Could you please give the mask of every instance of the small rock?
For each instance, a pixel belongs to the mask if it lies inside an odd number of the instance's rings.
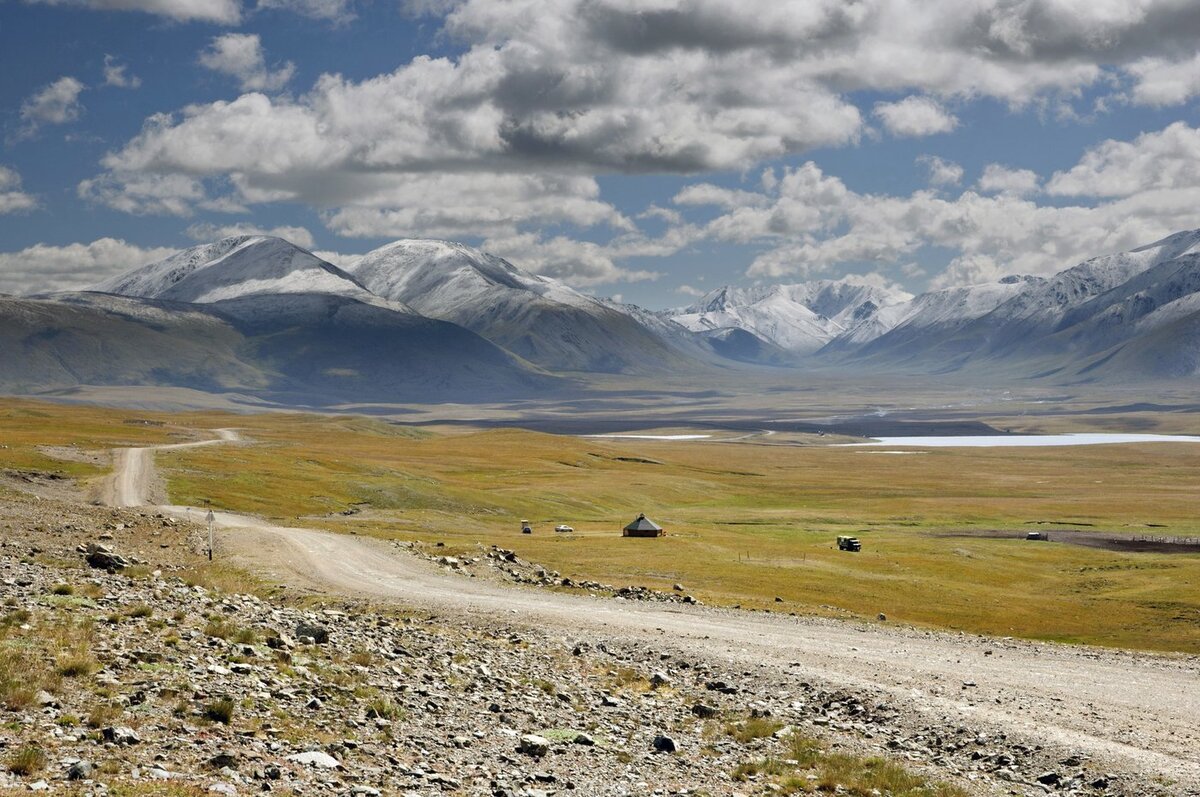
[[[697,703],[690,708],[691,713],[700,718],[705,719],[714,717],[717,713],[717,709],[702,703]]]
[[[547,754],[550,748],[550,742],[543,737],[533,734],[527,734],[520,737],[517,751],[529,755],[536,757],[541,757]]]
[[[86,561],[91,567],[112,572],[122,570],[130,565],[130,561],[117,554],[108,546],[98,543],[92,543],[87,546]]]
[[[207,763],[211,767],[215,769],[229,768],[233,769],[237,769],[238,760],[237,756],[230,752],[221,752],[209,759]]]
[[[141,740],[137,733],[132,729],[127,727],[107,727],[102,730],[102,736],[105,741],[120,745],[135,745],[141,742]]]
[[[1060,776],[1057,772],[1049,771],[1038,776],[1036,780],[1039,783],[1052,786],[1058,784],[1060,780]]]
[[[329,640],[329,632],[327,628],[317,624],[300,621],[295,630],[296,637],[300,639],[307,638],[311,639],[315,644],[326,644]]]
[[[665,753],[673,753],[677,751],[677,746],[674,740],[670,737],[664,735],[660,735],[655,737],[653,744],[654,751]]]
[[[90,779],[93,768],[90,762],[84,761],[77,761],[68,768],[66,776],[68,780],[75,781]]]
[[[595,740],[587,734],[582,732],[577,734],[573,740],[573,743],[584,746],[595,746]]]
[[[286,760],[292,762],[323,769],[336,769],[342,767],[339,761],[328,754],[320,751],[310,751],[308,752],[300,753],[287,756]]]
[[[667,674],[661,671],[655,671],[650,678],[651,685],[656,688],[671,684],[671,679]]]

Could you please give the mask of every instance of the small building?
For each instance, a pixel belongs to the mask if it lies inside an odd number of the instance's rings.
[[[628,537],[660,537],[665,535],[664,529],[648,519],[643,512],[632,522],[623,528],[623,536]]]

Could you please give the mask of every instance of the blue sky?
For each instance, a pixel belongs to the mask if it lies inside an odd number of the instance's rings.
[[[677,306],[719,285],[845,277],[897,284],[913,292],[1023,273],[1052,273],[1085,257],[1137,246],[1179,229],[1200,227],[1200,9],[1186,0],[980,0],[780,2],[776,0],[422,0],[7,0],[0,15],[0,293],[78,288],[200,241],[245,231],[275,232],[341,263],[397,237],[441,237],[472,243],[585,289],[653,307]]]

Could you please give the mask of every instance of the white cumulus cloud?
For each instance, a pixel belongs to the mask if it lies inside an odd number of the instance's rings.
[[[1129,65],[1126,71],[1136,79],[1131,93],[1133,101],[1139,105],[1159,106],[1180,105],[1200,93],[1200,51],[1191,57],[1180,60],[1170,60],[1152,56],[1140,59]]]
[[[103,11],[139,11],[181,22],[197,21],[226,24],[236,24],[241,21],[242,9],[240,0],[26,0],[26,2],[43,3],[49,5],[77,6]]]
[[[81,290],[110,276],[165,258],[176,251],[172,248],[142,247],[115,238],[103,238],[87,244],[78,243],[62,246],[39,244],[14,252],[0,252],[0,293],[27,294],[66,290]]]
[[[917,163],[925,166],[928,172],[928,182],[934,186],[951,186],[960,184],[964,175],[964,168],[956,162],[946,160],[938,156],[922,155],[917,158]]]
[[[72,76],[64,76],[34,93],[23,102],[20,109],[20,117],[24,124],[22,135],[33,135],[41,126],[64,124],[77,120],[84,110],[78,96],[86,89],[82,82]]]
[[[1039,188],[1040,178],[1034,171],[1027,169],[1013,169],[1000,164],[993,163],[986,165],[978,183],[979,189],[986,193],[1000,193],[1021,196],[1037,192]]]
[[[0,165],[0,214],[13,213],[31,210],[37,207],[38,203],[35,197],[21,190],[22,181],[18,172],[12,168]]]
[[[1171,124],[1162,130],[1143,133],[1132,141],[1108,140],[1087,151],[1074,168],[1054,173],[1047,185],[1047,193],[1063,196],[1122,197],[1153,190],[1184,189],[1200,185],[1200,129],[1181,121]]]
[[[129,74],[127,65],[118,63],[114,56],[105,54],[103,70],[104,76],[104,85],[120,88],[138,89],[141,85],[141,79],[134,75]]]
[[[256,34],[229,33],[213,38],[208,47],[199,54],[199,63],[209,69],[236,78],[244,91],[271,91],[283,88],[292,79],[295,69],[293,62],[285,62],[272,69],[268,67],[260,37]]]
[[[892,135],[904,137],[917,137],[950,132],[958,126],[958,118],[948,112],[933,98],[918,96],[911,96],[897,102],[889,103],[875,103],[873,114],[880,119],[884,126]]]

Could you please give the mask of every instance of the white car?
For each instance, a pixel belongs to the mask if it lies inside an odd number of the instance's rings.
[[[560,524],[555,527],[554,532],[572,532],[574,531],[573,527],[564,524]]]

